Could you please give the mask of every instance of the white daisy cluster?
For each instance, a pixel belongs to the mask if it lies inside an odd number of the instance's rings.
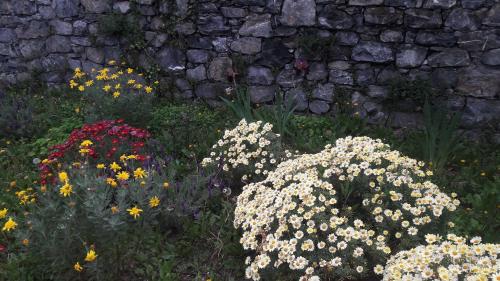
[[[205,166],[222,163],[224,172],[233,171],[239,169],[245,171],[241,180],[246,181],[254,175],[266,176],[271,169],[274,169],[282,155],[275,155],[281,153],[275,149],[279,142],[279,135],[272,132],[272,124],[260,121],[249,123],[244,119],[239,122],[238,126],[231,130],[226,130],[222,138],[212,147],[212,151],[210,157],[203,159],[202,165]],[[291,156],[290,152],[286,152],[287,156]]]
[[[415,240],[420,229],[440,217],[445,210],[454,211],[460,202],[442,193],[437,186],[425,179],[430,173],[422,170],[424,164],[403,156],[397,151],[393,151],[379,140],[363,137],[338,139],[335,146],[327,145],[324,150],[316,154],[304,154],[280,163],[263,181],[246,185],[237,200],[234,225],[244,231],[240,241],[244,248],[256,251],[255,258],[247,257],[246,277],[258,281],[262,272],[285,264],[301,276],[299,280],[319,280],[319,275],[327,272],[333,276],[345,275],[348,271],[351,276],[363,276],[372,268],[380,275],[384,268],[375,261],[385,262],[385,256],[397,250],[403,239],[407,241]]]
[[[419,246],[407,251],[402,251],[391,257],[387,263],[384,273],[383,281],[414,281],[431,280],[450,281],[454,280],[477,281],[500,280],[500,261],[499,257],[500,249],[500,244],[481,244],[481,237],[475,237],[470,240],[470,245],[466,244],[466,239],[449,233],[447,241],[440,242],[441,237],[434,235],[429,235],[426,237],[429,243],[427,246]]]

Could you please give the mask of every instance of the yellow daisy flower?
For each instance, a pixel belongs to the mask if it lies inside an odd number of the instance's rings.
[[[160,199],[156,196],[152,197],[149,201],[149,205],[151,208],[155,208],[155,207],[159,206],[160,202]]]
[[[141,215],[139,214],[144,211],[143,210],[139,208],[137,208],[137,206],[132,207],[134,208],[128,209],[126,210],[128,211],[130,215],[134,217],[134,219],[138,219],[136,218]]]
[[[116,175],[117,179],[121,181],[125,181],[129,179],[130,176],[128,172],[123,171],[121,172]]]
[[[98,256],[94,250],[89,250],[86,255],[85,260],[85,261],[90,262],[92,262],[96,260],[97,256]]]
[[[10,217],[6,223],[5,221],[4,227],[3,225],[2,231],[6,231],[9,232],[11,230],[16,228],[17,227],[17,223],[11,218]]]

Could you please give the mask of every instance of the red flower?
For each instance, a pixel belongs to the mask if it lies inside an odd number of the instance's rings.
[[[47,158],[52,161],[58,160],[59,162],[67,160],[71,162],[75,160],[74,158],[78,157],[78,151],[83,140],[90,140],[95,144],[89,148],[88,154],[94,159],[98,159],[102,155],[111,160],[115,155],[118,150],[126,154],[139,154],[144,146],[145,142],[151,135],[148,131],[143,129],[132,127],[124,123],[122,118],[117,120],[107,120],[101,121],[91,124],[85,124],[79,129],[72,131],[65,142],[53,146],[48,149],[50,153]],[[49,174],[52,173],[52,165],[39,164],[41,178],[45,184],[49,179]]]
[[[0,244],[0,252],[2,252],[6,251],[6,246],[5,246],[2,244]]]
[[[296,59],[295,62],[294,67],[299,70],[302,71],[306,71],[308,69],[309,65],[307,61],[307,60],[300,58],[298,59]]]

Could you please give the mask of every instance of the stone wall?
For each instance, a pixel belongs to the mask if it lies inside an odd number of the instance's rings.
[[[200,1],[178,0],[138,0],[124,1],[102,0],[0,0],[0,80],[4,85],[30,79],[35,72],[48,83],[64,83],[68,77],[68,69],[78,67],[88,70],[112,59],[124,59],[134,61],[146,69],[157,67],[174,80],[176,95],[182,98],[200,98],[215,102],[231,84],[227,76],[236,75],[238,83],[247,85],[253,103],[268,103],[274,100],[276,92],[281,89],[287,98],[294,98],[298,104],[298,110],[322,115],[335,109],[341,93],[348,93],[348,97],[362,115],[372,122],[386,122],[388,117],[394,126],[405,126],[419,121],[418,109],[412,108],[412,101],[406,101],[390,114],[383,104],[389,93],[388,84],[396,79],[420,79],[431,82],[442,95],[441,100],[448,108],[463,111],[463,125],[469,129],[492,125],[498,132],[500,111],[500,0],[206,0]],[[123,15],[136,19],[137,29],[130,34],[112,35],[102,33],[102,17],[110,14]],[[144,44],[132,51],[130,39],[128,35],[143,38]]]

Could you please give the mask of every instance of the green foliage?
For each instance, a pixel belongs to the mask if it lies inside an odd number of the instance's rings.
[[[316,152],[324,148],[325,145],[329,143],[334,143],[336,139],[350,135],[355,136],[363,135],[364,133],[368,132],[365,124],[362,119],[341,114],[334,117],[328,116],[302,116],[296,115],[292,117],[291,135],[292,137],[287,140],[287,143],[294,148],[303,151],[312,152]]]
[[[233,70],[236,74],[236,78],[246,77],[247,75],[247,71],[249,63],[244,59],[246,58],[242,56],[237,54],[232,54],[231,57],[232,62]]]
[[[335,43],[334,37],[321,37],[316,34],[306,33],[308,34],[302,34],[296,38],[296,43],[299,49],[302,50],[302,54],[308,59],[314,60],[319,59],[317,60],[327,61],[331,60],[333,55],[331,46]]]
[[[401,79],[394,79],[389,82],[389,97],[383,102],[392,109],[396,109],[399,102],[413,102],[418,107],[423,107],[426,101],[427,100],[431,100],[436,94],[429,81],[420,79],[413,80]]]
[[[254,121],[255,119],[251,102],[250,97],[246,88],[237,88],[235,91],[236,95],[234,99],[230,100],[223,97],[221,98],[228,108],[231,109],[238,119],[244,119],[250,122]]]
[[[86,105],[84,109],[84,114],[86,123],[93,123],[101,120],[124,119],[126,123],[135,126],[140,126],[149,123],[152,117],[152,110],[154,98],[151,94],[138,94],[134,93],[121,95],[120,97],[115,99],[110,95],[97,91],[93,92],[88,91],[85,96]]]
[[[132,50],[143,50],[146,46],[146,41],[137,16],[130,14],[124,15],[116,13],[101,15],[98,21],[98,29],[101,34],[106,36],[110,36],[125,39],[128,44],[128,48]]]
[[[6,92],[0,92],[0,138],[12,139],[27,138],[33,138],[45,133],[47,129],[58,125],[63,119],[76,115],[74,110],[78,105],[79,101],[65,93],[65,89],[46,91],[29,87],[27,88],[10,90]]]
[[[250,122],[259,120],[273,124],[274,131],[283,136],[292,134],[290,132],[291,121],[296,107],[293,103],[293,100],[285,101],[284,98],[283,93],[277,93],[275,102],[271,105],[263,106],[257,109],[253,108],[250,97],[247,90],[244,88],[236,88],[236,96],[232,101],[222,97],[221,98],[229,109],[235,114],[238,119],[244,119]]]
[[[466,184],[464,192],[459,192],[461,203],[465,206],[460,211],[459,215],[455,219],[458,232],[464,235],[475,236],[481,236],[486,241],[496,243],[499,241],[498,234],[498,229],[500,229],[500,218],[498,215],[498,202],[500,202],[500,177],[497,176],[491,180],[487,180],[482,182],[477,182],[473,180],[465,183]]]
[[[264,121],[273,124],[273,130],[282,136],[290,136],[291,134],[290,128],[293,117],[293,114],[296,108],[293,99],[288,99],[290,100],[284,102],[283,93],[276,93],[276,102],[269,106],[263,107],[255,111],[256,119]]]
[[[187,224],[185,233],[177,238],[172,242],[176,245],[172,259],[173,269],[176,273],[176,276],[182,276],[186,278],[185,280],[194,280],[205,281],[209,276],[213,280],[243,280],[243,268],[244,253],[239,243],[239,232],[232,227],[234,205],[230,201],[222,199],[223,200],[212,200],[205,211],[195,220]],[[165,279],[168,280],[180,280],[178,279]]]
[[[78,116],[74,116],[63,120],[59,125],[60,126],[50,128],[44,135],[27,144],[27,147],[29,150],[26,155],[30,157],[36,157],[41,158],[48,154],[48,148],[59,143],[62,143],[73,130],[82,126],[83,122],[82,118]]]
[[[423,110],[424,116],[424,126],[423,131],[416,131],[411,133],[405,140],[402,146],[407,148],[413,156],[428,163],[437,174],[441,174],[450,162],[453,161],[454,155],[463,147],[461,143],[463,141],[458,131],[460,116],[455,113],[449,113],[442,109],[425,102]]]
[[[215,140],[218,138],[225,127],[233,121],[228,117],[226,111],[216,109],[212,109],[204,105],[198,104],[185,105],[181,104],[179,105],[168,105],[157,108],[153,113],[150,128],[152,132],[162,143],[167,153],[177,157],[198,158],[206,155]]]
[[[458,114],[453,114],[449,118],[447,113],[441,109],[432,106],[427,101],[424,106],[424,136],[421,144],[422,152],[422,159],[429,163],[431,163],[435,171],[440,172],[450,160],[455,152],[460,148],[460,137],[457,133],[460,117]]]
[[[34,105],[29,97],[23,93],[4,93],[0,92],[0,138],[13,138],[28,137],[38,133],[40,129],[37,125],[39,116],[35,115]]]

